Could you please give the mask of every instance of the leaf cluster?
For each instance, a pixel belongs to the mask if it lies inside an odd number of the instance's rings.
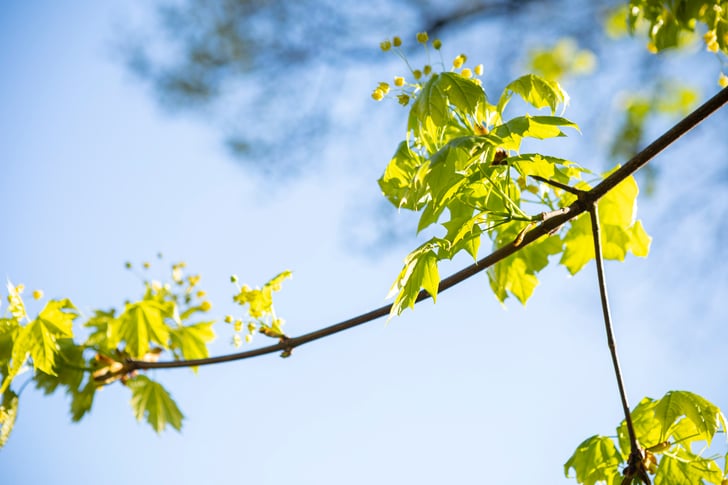
[[[81,331],[74,331],[74,323],[83,319],[81,314],[69,299],[48,301],[35,318],[29,318],[22,295],[23,287],[8,284],[8,307],[0,323],[0,447],[6,442],[14,424],[21,392],[14,385],[18,376],[30,370],[34,374],[27,380],[48,395],[62,389],[70,398],[70,409],[72,421],[80,421],[91,409],[98,388],[118,380],[131,390],[131,407],[138,420],[144,419],[159,433],[169,426],[180,431],[183,419],[182,413],[168,391],[159,383],[137,372],[130,363],[137,361],[155,362],[165,353],[174,360],[195,361],[209,357],[208,345],[215,337],[214,320],[206,317],[212,306],[203,290],[199,290],[200,275],[183,276],[184,263],[172,265],[171,283],[144,280],[144,291],[141,299],[126,302],[122,310],[97,310],[81,324]],[[273,313],[272,292],[279,290],[281,281],[290,276],[290,272],[283,272],[260,289],[240,288],[233,300],[249,307],[249,314],[260,322],[260,332],[273,337],[282,336],[280,319],[270,318]]]
[[[479,79],[472,79],[460,72],[433,73],[423,82],[414,82],[405,140],[401,142],[379,181],[383,193],[396,208],[419,212],[418,233],[438,223],[442,232],[432,237],[410,253],[390,292],[394,299],[392,314],[398,314],[415,303],[422,288],[436,299],[439,282],[438,263],[463,251],[476,259],[483,237],[488,236],[493,247],[520,241],[527,230],[577,200],[576,191],[589,189],[595,177],[592,172],[571,161],[540,153],[521,153],[522,142],[530,139],[531,146],[541,140],[565,136],[564,129],[579,129],[575,123],[557,114],[557,109],[566,107],[570,98],[558,83],[532,74],[525,75],[508,84],[495,104],[490,103]],[[488,269],[490,287],[501,302],[512,295],[525,304],[538,283],[537,274],[547,266],[551,256],[561,255],[560,262],[574,275],[594,256],[588,218],[581,216],[546,238],[539,240]],[[645,257],[651,240],[635,217],[637,186],[633,178],[628,178],[600,202],[600,218],[604,228],[605,258],[622,260],[628,252]],[[514,95],[536,110],[547,110],[547,114],[523,114],[510,118],[505,118],[505,112]]]
[[[708,451],[717,432],[726,432],[726,420],[719,408],[702,397],[688,391],[669,391],[659,400],[644,398],[631,413],[636,435],[644,457],[642,465],[646,471],[654,476],[654,484],[723,484],[727,474],[717,463],[719,456],[702,456]],[[564,471],[568,478],[573,469],[577,482],[586,485],[605,483],[610,485],[623,483],[620,470],[626,466],[630,452],[630,442],[624,420],[617,429],[617,438],[597,435],[590,437],[580,444],[564,466]]]
[[[707,51],[728,54],[728,1],[722,0],[631,0],[629,4],[627,23],[630,32],[634,32],[642,26],[646,27],[647,36],[650,40],[649,48],[654,52],[681,46],[690,40],[700,23],[707,31],[703,38]]]

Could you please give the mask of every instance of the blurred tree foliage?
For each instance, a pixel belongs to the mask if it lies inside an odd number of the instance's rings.
[[[376,0],[367,3],[350,0],[301,0],[294,2],[263,0],[159,0],[154,24],[131,34],[125,42],[126,59],[132,71],[151,86],[161,104],[174,111],[201,115],[220,128],[230,151],[260,175],[296,175],[315,168],[330,141],[342,135],[342,102],[349,117],[359,101],[319,102],[333,90],[343,92],[365,66],[375,73],[374,65],[390,62],[377,48],[380,41],[393,35],[412,40],[416,32],[427,31],[432,37],[453,38],[472,46],[472,55],[490,62],[485,64],[488,83],[496,86],[526,71],[566,83],[571,92],[578,93],[567,81],[578,76],[588,76],[586,93],[604,93],[581,102],[589,108],[577,116],[585,133],[598,133],[600,145],[591,156],[598,163],[624,161],[642,147],[652,125],[670,122],[697,104],[699,87],[706,79],[714,85],[715,65],[706,77],[677,80],[669,63],[659,62],[653,52],[678,48],[689,55],[707,53],[697,45],[705,29],[699,24],[693,35],[675,29],[658,31],[657,44],[647,38],[664,16],[656,6],[643,9],[644,15],[635,17],[631,7],[645,2],[618,0]],[[654,178],[654,168],[645,171],[648,193]],[[637,42],[626,39],[631,28],[643,38]],[[674,39],[665,35],[676,32]]]

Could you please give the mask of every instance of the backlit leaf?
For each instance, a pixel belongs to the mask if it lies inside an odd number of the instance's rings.
[[[711,483],[717,485],[721,485],[723,478],[723,474],[715,461],[697,456],[682,448],[679,448],[675,455],[669,454],[664,454],[661,459],[654,480],[655,485],[701,485],[707,483]]]
[[[14,391],[6,390],[2,395],[2,401],[0,401],[0,450],[7,442],[7,441],[16,421],[19,401],[18,396]]]
[[[114,333],[116,341],[126,341],[126,349],[133,357],[141,358],[149,351],[151,341],[164,348],[168,348],[169,342],[169,327],[165,322],[165,318],[172,318],[174,305],[171,301],[163,303],[153,300],[143,300],[138,302],[127,304],[125,310],[118,318],[117,329]]]
[[[611,438],[603,436],[592,436],[580,444],[574,453],[564,465],[564,474],[569,477],[571,468],[575,473],[575,477],[578,482],[585,485],[593,485],[600,483],[612,484],[621,480],[618,467],[622,461],[620,453]]]
[[[703,397],[687,391],[670,391],[656,403],[654,410],[656,418],[661,425],[661,432],[662,436],[668,436],[671,428],[679,418],[683,417],[693,423],[700,434],[698,438],[705,440],[709,445],[718,429],[726,429],[725,418],[718,408]]]
[[[527,74],[513,81],[507,85],[502,94],[498,104],[498,111],[502,113],[514,93],[517,94],[530,104],[538,109],[546,107],[550,108],[552,114],[554,114],[559,104],[567,105],[569,101],[568,95],[558,83],[554,81],[549,81],[533,74]]]
[[[443,241],[433,238],[408,255],[405,261],[405,265],[392,287],[387,297],[396,296],[390,313],[400,315],[405,308],[414,306],[421,288],[425,289],[435,300],[437,295],[440,278],[437,266],[437,250],[442,247]]]
[[[191,325],[177,327],[172,329],[170,333],[172,344],[172,348],[179,350],[183,358],[188,360],[193,359],[205,358],[209,356],[209,352],[206,344],[214,339],[215,333],[212,328],[213,322],[204,322]]]
[[[425,163],[423,159],[411,151],[407,142],[402,141],[378,182],[383,193],[392,204],[399,208],[414,210],[420,207],[424,192],[424,184],[417,173],[427,174],[419,169]]]
[[[138,422],[145,418],[152,427],[158,433],[164,430],[168,424],[179,431],[182,425],[182,421],[184,417],[174,401],[163,386],[143,375],[139,375],[127,381],[126,384],[132,391],[131,405]]]

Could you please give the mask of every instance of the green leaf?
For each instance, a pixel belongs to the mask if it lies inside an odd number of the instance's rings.
[[[598,202],[598,213],[600,222],[602,251],[605,259],[618,260],[623,260],[629,250],[636,256],[644,257],[648,254],[651,239],[646,233],[640,221],[635,221],[636,209],[637,185],[633,177],[629,177],[613,189]],[[571,222],[571,226],[564,238],[565,249],[560,261],[569,271],[572,275],[577,273],[585,265],[594,258],[594,252],[591,223],[591,217],[587,214],[582,214]]]
[[[77,308],[67,299],[62,300],[52,300],[48,302],[44,308],[39,314],[37,321],[40,321],[46,332],[59,338],[64,337],[73,338],[73,333],[72,326],[73,322],[78,316]]]
[[[600,482],[613,483],[615,479],[620,478],[618,467],[622,461],[620,453],[611,438],[595,435],[582,442],[577,448],[575,452],[564,465],[564,474],[570,478],[569,471],[573,468],[577,482],[586,485],[594,485]]]
[[[550,108],[552,114],[554,114],[559,104],[568,105],[569,100],[569,96],[557,82],[553,81],[549,81],[533,74],[527,74],[511,82],[504,90],[497,107],[498,111],[501,115],[513,94],[517,94],[534,107],[538,109],[546,107]]]
[[[11,357],[12,361],[9,371],[8,383],[19,372],[29,353],[33,361],[34,368],[51,375],[55,375],[54,367],[56,354],[58,350],[57,339],[73,337],[72,322],[78,315],[74,307],[69,300],[57,301],[53,300],[48,302],[36,319],[20,329],[14,343]],[[4,386],[0,391],[4,391],[8,386]]]
[[[170,335],[171,335],[172,349],[180,351],[183,358],[187,360],[194,359],[205,358],[209,356],[209,352],[207,347],[207,343],[213,340],[215,336],[212,326],[215,322],[204,322],[191,325],[178,327],[171,330]]]
[[[407,256],[404,267],[400,273],[387,296],[389,298],[396,295],[390,314],[399,315],[406,307],[413,308],[422,287],[432,296],[434,302],[437,295],[440,279],[437,264],[437,250],[447,245],[447,242],[436,238],[432,238]]]
[[[667,437],[679,418],[683,417],[693,423],[700,436],[696,438],[704,440],[709,446],[713,437],[718,429],[726,430],[726,421],[719,408],[699,395],[686,391],[670,391],[656,403],[654,410],[655,416],[660,425],[660,435]]]
[[[78,422],[91,410],[95,394],[95,393],[98,388],[92,378],[89,378],[83,388],[78,388],[70,392],[72,397],[71,406],[71,417],[74,422]]]
[[[131,389],[132,393],[131,405],[138,422],[145,418],[155,431],[158,433],[164,430],[168,424],[179,431],[182,425],[182,421],[184,417],[174,401],[163,386],[143,375],[140,375],[127,381],[126,385]]]
[[[447,98],[440,83],[440,74],[433,74],[431,78],[426,82],[418,94],[410,109],[408,124],[408,130],[414,130],[416,137],[428,120],[432,122],[436,127],[440,127],[444,125],[448,118]]]
[[[654,446],[664,441],[666,437],[661,436],[659,424],[654,415],[654,409],[656,401],[645,396],[630,414],[637,440],[642,447],[647,448]],[[623,458],[627,460],[630,449],[630,441],[626,421],[623,420],[617,430],[620,449],[624,452]]]
[[[473,117],[482,122],[483,109],[487,103],[487,99],[483,88],[472,79],[463,78],[459,73],[449,72],[441,73],[438,81],[448,101],[454,108],[457,111],[463,115]]]
[[[35,381],[35,385],[37,389],[41,389],[47,395],[55,392],[59,385],[68,387],[70,389],[77,389],[81,384],[86,373],[85,369],[87,364],[83,356],[83,348],[75,345],[72,339],[65,338],[57,340],[58,348],[58,352],[53,369],[54,373],[50,374],[40,370],[36,372]]]
[[[18,395],[14,392],[10,390],[6,390],[2,395],[2,401],[0,404],[0,449],[5,445],[14,426],[17,416],[19,400]]]
[[[482,137],[467,136],[454,139],[433,155],[429,171],[424,178],[424,182],[429,190],[430,199],[422,212],[418,226],[418,232],[422,230],[438,220],[440,215],[448,204],[461,192],[461,187],[469,181],[468,176],[469,170],[475,159],[485,155],[490,147]]]
[[[445,72],[438,74],[433,74],[421,89],[411,107],[408,120],[408,130],[414,131],[416,137],[426,136],[430,138],[436,138],[437,131],[445,127],[450,121],[450,107],[465,116],[469,116],[480,122],[483,115],[487,99],[483,90],[474,80],[464,78],[458,73]]]
[[[96,310],[93,315],[83,326],[94,329],[88,337],[85,344],[89,346],[104,350],[110,350],[119,342],[113,342],[113,332],[115,325],[116,318],[114,308],[108,311]]]
[[[721,485],[723,479],[723,475],[720,468],[715,461],[696,456],[683,448],[679,448],[676,454],[664,454],[661,459],[655,475],[654,485],[692,485],[708,483],[712,483],[716,485]]]
[[[170,333],[170,329],[165,322],[165,318],[171,318],[174,310],[174,303],[170,302],[163,303],[152,300],[143,300],[138,302],[127,304],[124,311],[114,323],[115,329],[113,333],[116,342],[122,341],[126,342],[126,350],[133,358],[141,358],[149,351],[151,341],[163,347],[168,349]]]
[[[515,296],[523,305],[529,299],[538,284],[537,273],[548,265],[548,256],[562,252],[562,243],[559,237],[551,236],[542,238],[522,248],[517,252],[492,266],[488,271],[488,275],[491,288],[501,303],[507,299],[509,293]],[[519,231],[524,226],[512,224],[510,228],[500,234],[499,238],[502,242],[512,242],[517,236]]]
[[[378,182],[383,193],[394,206],[411,210],[417,210],[421,204],[424,193],[424,186],[423,179],[427,171],[421,169],[426,162],[413,152],[406,141],[402,141],[399,145],[395,154],[387,166],[384,173]]]
[[[293,273],[289,270],[285,270],[275,276],[268,281],[264,286],[264,287],[276,292],[280,291],[282,283],[287,279],[292,278]]]
[[[7,366],[11,359],[13,344],[20,326],[15,318],[0,318],[0,376],[7,374]]]

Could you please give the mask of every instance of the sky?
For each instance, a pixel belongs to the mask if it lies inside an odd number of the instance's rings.
[[[98,392],[91,414],[78,424],[71,423],[65,395],[45,396],[28,385],[21,396],[19,415],[11,438],[0,454],[0,480],[3,484],[178,483],[326,484],[567,483],[562,466],[579,443],[593,434],[613,435],[620,418],[620,406],[604,335],[594,270],[591,266],[572,278],[559,266],[543,271],[539,287],[525,308],[510,300],[504,309],[490,292],[485,275],[479,275],[389,322],[381,320],[296,349],[292,358],[265,357],[203,368],[149,372],[169,390],[186,416],[181,434],[170,429],[160,435],[133,418],[127,389],[117,383]],[[0,188],[6,231],[0,242],[0,277],[45,291],[47,298],[71,298],[84,314],[142,295],[141,281],[123,265],[151,260],[161,279],[170,263],[184,259],[192,273],[200,272],[217,316],[233,312],[231,273],[256,286],[286,268],[295,272],[275,301],[289,335],[301,334],[380,306],[414,239],[401,240],[373,253],[354,250],[350,234],[367,233],[368,204],[376,205],[376,181],[404,132],[404,115],[368,102],[368,95],[383,75],[363,69],[349,72],[340,96],[356,100],[321,155],[327,160],[320,171],[290,182],[259,178],[228,157],[215,128],[197,118],[171,115],[158,107],[149,91],[126,70],[117,51],[120,26],[151,14],[144,1],[16,2],[0,14]],[[640,201],[640,216],[654,238],[651,257],[606,265],[621,362],[632,404],[644,396],[661,397],[668,389],[689,389],[722,406],[728,405],[723,345],[728,312],[722,302],[728,289],[727,265],[706,256],[715,249],[716,227],[728,204],[721,185],[707,198],[694,195],[709,181],[726,176],[725,159],[718,150],[695,152],[694,146],[709,146],[727,123],[723,112],[656,159],[665,189]],[[212,354],[231,353],[230,330],[221,324]],[[565,140],[588,160],[588,134]],[[572,104],[589,95],[588,87],[574,86]],[[440,272],[445,275],[469,263],[459,258]],[[717,88],[706,88],[703,100]]]

